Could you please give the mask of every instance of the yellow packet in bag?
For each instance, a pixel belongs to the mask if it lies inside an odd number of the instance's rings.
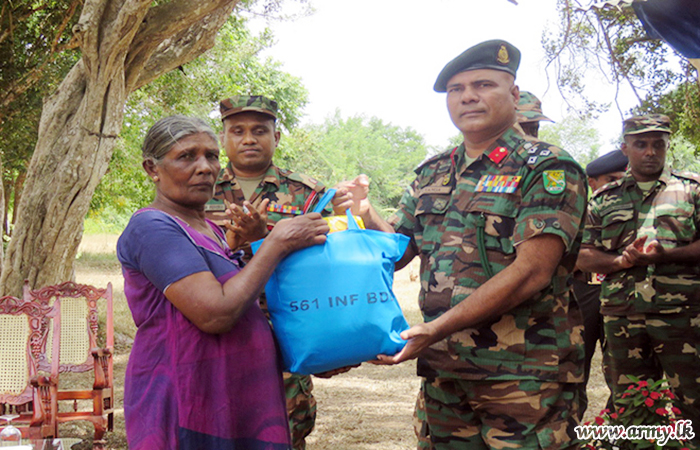
[[[345,215],[335,215],[337,216],[326,217],[322,217],[328,224],[330,228],[330,233],[338,231],[343,231],[348,229],[347,216]],[[365,229],[365,227],[362,218],[358,216],[353,216],[355,219],[360,229]]]

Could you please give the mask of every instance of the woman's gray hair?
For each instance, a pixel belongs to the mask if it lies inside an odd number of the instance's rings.
[[[178,141],[188,136],[199,133],[205,133],[211,137],[213,141],[218,143],[217,136],[209,125],[203,119],[192,117],[187,117],[183,115],[174,115],[159,120],[150,128],[145,137],[142,148],[142,156],[144,160],[152,160],[155,162],[162,159]]]

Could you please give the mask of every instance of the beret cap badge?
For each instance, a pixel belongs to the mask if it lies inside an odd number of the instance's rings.
[[[498,51],[497,57],[496,61],[501,64],[506,65],[510,62],[510,58],[507,49],[505,45],[501,45]]]

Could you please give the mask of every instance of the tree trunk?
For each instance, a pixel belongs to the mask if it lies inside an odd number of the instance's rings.
[[[17,173],[17,175],[13,183],[11,192],[13,196],[13,213],[12,218],[10,222],[10,228],[14,228],[16,221],[17,215],[15,212],[17,209],[16,205],[20,202],[23,189],[27,174],[25,169]],[[6,199],[6,202],[9,202],[9,195]],[[11,231],[9,234],[11,237]]]
[[[20,295],[24,278],[35,288],[70,280],[73,275],[73,264],[82,235],[83,223],[96,187],[106,170],[122,125],[124,107],[128,94],[164,73],[190,61],[213,45],[216,34],[232,11],[237,0],[174,0],[152,8],[150,0],[85,0],[80,20],[73,30],[80,42],[82,57],[71,70],[59,87],[44,103],[36,148],[30,163],[21,199],[15,207],[17,220],[0,275],[0,294],[5,295]]]

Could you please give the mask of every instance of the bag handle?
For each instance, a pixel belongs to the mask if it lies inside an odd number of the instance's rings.
[[[325,208],[335,195],[336,191],[336,189],[331,188],[326,191],[319,201],[319,202],[312,212],[316,212],[321,213],[323,210]]]
[[[346,211],[348,230],[360,230],[360,228],[354,216],[351,212],[351,210],[349,207]]]

